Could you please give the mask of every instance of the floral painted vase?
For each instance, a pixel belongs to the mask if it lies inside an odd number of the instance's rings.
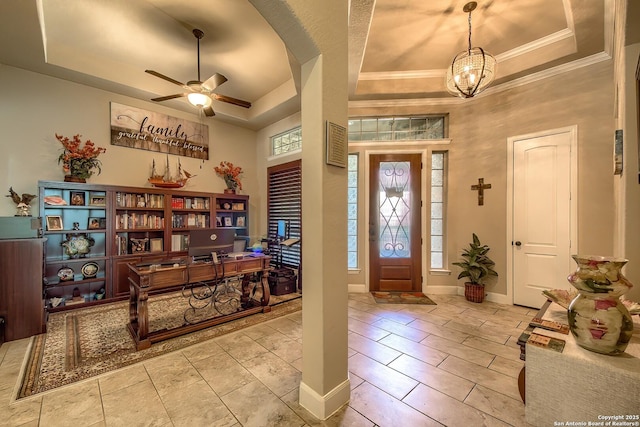
[[[568,307],[568,320],[571,331],[578,345],[588,350],[602,354],[613,355],[623,353],[632,335],[633,325],[630,313],[620,300],[621,296],[631,288],[632,284],[622,275],[621,270],[628,260],[609,257],[572,255],[578,266],[576,271],[568,276],[568,280],[579,292]]]

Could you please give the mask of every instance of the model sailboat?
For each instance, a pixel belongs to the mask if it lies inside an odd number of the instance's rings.
[[[164,174],[158,174],[156,170],[155,160],[153,159],[151,175],[148,180],[153,186],[163,188],[180,188],[184,186],[190,178],[195,176],[182,169],[180,161],[178,158],[178,166],[176,175],[174,177],[171,173],[168,156],[167,156]]]

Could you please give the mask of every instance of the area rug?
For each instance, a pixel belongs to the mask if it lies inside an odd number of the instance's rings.
[[[128,302],[116,302],[88,308],[50,314],[47,324],[47,333],[33,337],[23,369],[20,386],[16,399],[23,398],[118,369],[210,339],[298,311],[302,308],[301,294],[272,296],[270,302],[272,309],[269,313],[259,313],[211,327],[200,331],[152,344],[149,349],[136,351],[134,342],[127,328],[129,317]],[[149,298],[149,315],[150,331],[183,325],[186,317],[193,309],[188,300],[180,292]],[[210,305],[201,311],[210,310],[209,317],[220,316]]]
[[[371,293],[377,303],[388,304],[412,304],[435,305],[437,304],[421,292],[390,292],[372,291]]]

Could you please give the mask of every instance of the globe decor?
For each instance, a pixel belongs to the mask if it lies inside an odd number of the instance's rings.
[[[55,136],[63,146],[63,150],[58,159],[58,164],[62,163],[63,169],[65,173],[65,181],[70,182],[84,182],[95,173],[94,169],[97,169],[99,175],[101,172],[101,162],[98,158],[99,155],[106,152],[106,148],[96,146],[92,141],[88,140],[82,143],[80,134],[74,135],[72,139],[56,134]]]

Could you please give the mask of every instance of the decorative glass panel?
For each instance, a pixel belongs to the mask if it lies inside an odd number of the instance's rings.
[[[430,252],[431,262],[430,264],[432,269],[444,269],[445,235],[444,237],[445,227],[444,211],[445,177],[445,152],[432,152],[431,163],[432,168],[431,175],[431,243]]]
[[[380,186],[379,191],[379,257],[384,258],[407,258],[411,256],[410,247],[411,202],[410,181],[410,162],[380,162],[379,179]]]

